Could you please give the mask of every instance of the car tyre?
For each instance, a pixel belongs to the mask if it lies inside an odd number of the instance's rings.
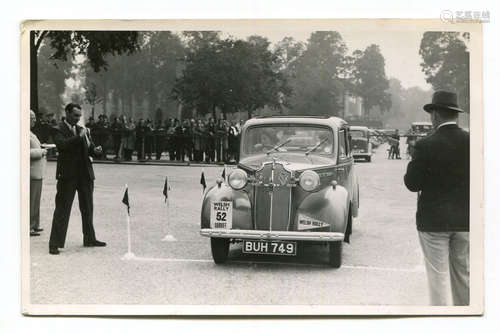
[[[211,247],[212,255],[213,259],[216,264],[220,264],[225,263],[228,257],[229,249],[229,239],[223,238],[213,238],[212,236],[211,241]]]
[[[338,268],[341,266],[342,254],[342,241],[335,241],[333,242],[329,242],[329,262],[330,266],[334,268]]]

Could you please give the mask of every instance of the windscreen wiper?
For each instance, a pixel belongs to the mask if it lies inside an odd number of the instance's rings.
[[[319,147],[325,142],[329,139],[327,138],[326,138],[322,140],[317,144],[313,147],[307,151],[305,153],[306,156],[310,154],[310,153],[314,151]]]
[[[287,140],[282,143],[278,144],[272,148],[268,151],[265,153],[268,155],[272,152],[279,149],[280,148],[288,143],[293,139],[289,138]]]

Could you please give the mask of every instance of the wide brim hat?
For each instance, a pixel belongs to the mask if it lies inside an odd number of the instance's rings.
[[[433,95],[432,99],[432,103],[424,105],[423,108],[426,112],[430,112],[432,110],[437,109],[441,109],[453,111],[458,112],[463,112],[465,111],[458,107],[457,98],[457,94],[452,92],[444,91],[436,91]]]

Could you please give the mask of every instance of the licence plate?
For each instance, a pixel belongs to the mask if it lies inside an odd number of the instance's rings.
[[[260,254],[277,255],[296,256],[297,246],[296,242],[290,241],[276,241],[254,240],[243,240],[243,253],[252,254]]]

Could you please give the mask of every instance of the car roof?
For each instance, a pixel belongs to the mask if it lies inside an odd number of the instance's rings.
[[[283,116],[279,116],[277,117],[255,118],[250,119],[245,123],[244,128],[251,126],[257,125],[280,124],[286,123],[289,124],[296,124],[319,125],[324,125],[328,126],[332,128],[339,128],[348,123],[341,118],[335,117],[319,117]]]
[[[360,130],[369,131],[369,128],[365,126],[350,126],[350,129],[353,130]]]
[[[432,126],[432,123],[430,122],[412,122],[411,125],[425,125]]]

